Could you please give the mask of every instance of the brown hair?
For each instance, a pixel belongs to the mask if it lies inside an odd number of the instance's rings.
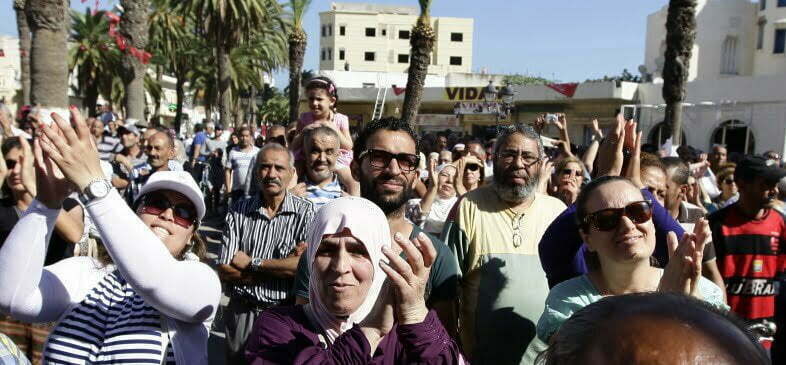
[[[176,258],[178,260],[182,260],[185,258],[185,254],[189,251],[197,256],[200,262],[205,262],[207,258],[207,251],[206,242],[198,231],[198,225],[194,225],[194,232],[191,238],[190,243]],[[98,239],[96,240],[97,246],[97,258],[101,264],[104,267],[114,263],[102,241]]]

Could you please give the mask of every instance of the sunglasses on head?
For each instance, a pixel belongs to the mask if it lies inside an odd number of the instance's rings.
[[[418,166],[420,161],[420,157],[414,154],[402,153],[394,154],[383,150],[369,149],[364,151],[358,156],[358,160],[362,160],[364,157],[368,157],[372,167],[379,168],[387,168],[394,157],[402,171],[409,172],[414,171]]]
[[[474,172],[480,170],[480,166],[476,164],[468,164],[467,166],[466,164],[465,170]]]
[[[5,162],[6,165],[8,170],[13,170],[15,167],[18,161],[10,159],[6,159]]]
[[[648,201],[637,201],[629,204],[622,208],[612,208],[604,209],[588,214],[584,220],[585,224],[595,228],[599,231],[611,231],[618,227],[623,216],[627,217],[635,224],[641,224],[650,220],[652,215],[652,204]]]
[[[182,202],[174,205],[164,194],[158,193],[151,193],[144,196],[139,206],[139,212],[154,215],[158,215],[171,208],[173,212],[174,223],[184,228],[188,228],[195,224],[197,214],[195,209],[190,202]]]

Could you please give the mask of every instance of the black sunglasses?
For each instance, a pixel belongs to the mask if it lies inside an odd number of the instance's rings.
[[[566,168],[562,170],[562,174],[565,175],[569,175],[574,174],[577,176],[583,176],[583,172],[580,170],[573,170]]]
[[[734,181],[732,178],[726,178],[723,182],[726,184],[730,185],[735,182]]]
[[[371,166],[377,168],[387,168],[393,158],[396,160],[400,169],[407,172],[413,171],[419,166],[420,158],[418,155],[405,153],[394,154],[383,150],[369,149],[364,151],[358,156],[358,160],[361,160],[368,155]]]
[[[144,196],[139,207],[140,211],[146,213],[154,215],[158,215],[170,208],[173,210],[174,222],[178,225],[187,228],[196,223],[197,211],[190,202],[184,202],[177,204],[173,204],[164,194],[158,193],[149,193]]]
[[[10,159],[6,159],[5,162],[6,165],[8,170],[13,170],[15,167],[18,161]]]
[[[619,224],[623,216],[627,217],[635,224],[641,224],[650,220],[652,216],[652,204],[648,201],[637,201],[629,204],[622,208],[612,208],[604,209],[588,214],[584,220],[585,224],[595,228],[600,231],[610,231],[615,229]]]
[[[480,170],[480,166],[476,164],[468,164],[470,165],[466,165],[465,170],[471,171],[474,172]]]

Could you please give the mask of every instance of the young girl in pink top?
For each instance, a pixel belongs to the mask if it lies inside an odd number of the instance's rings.
[[[297,126],[298,134],[291,145],[297,160],[303,160],[302,145],[304,131],[321,126],[326,126],[335,130],[339,137],[340,153],[336,161],[336,172],[341,183],[347,190],[349,194],[358,196],[360,192],[359,183],[352,177],[349,167],[353,157],[353,143],[349,129],[349,121],[347,115],[336,112],[336,105],[338,100],[337,89],[334,83],[329,78],[320,76],[310,79],[306,85],[306,94],[310,111],[300,115]]]

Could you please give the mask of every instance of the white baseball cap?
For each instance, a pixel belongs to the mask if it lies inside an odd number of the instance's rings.
[[[206,208],[203,195],[195,181],[189,173],[182,171],[163,171],[153,173],[149,178],[147,182],[140,191],[135,203],[141,197],[150,192],[160,190],[168,190],[177,192],[182,194],[194,204],[197,212],[198,219],[197,223],[201,222],[206,212]]]

